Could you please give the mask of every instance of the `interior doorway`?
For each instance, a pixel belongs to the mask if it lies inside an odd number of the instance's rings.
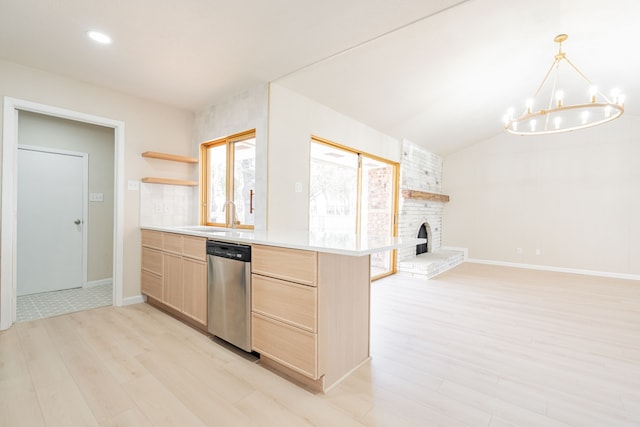
[[[123,272],[124,174],[124,123],[110,119],[13,98],[5,97],[4,102],[2,174],[2,204],[0,280],[0,330],[9,328],[16,320],[17,288],[17,197],[18,189],[17,185],[18,147],[19,138],[18,121],[20,112],[31,112],[64,119],[101,126],[111,129],[113,133],[113,160],[111,164],[114,174],[112,185],[114,202],[111,240],[113,247],[113,255],[111,269],[111,275],[113,283],[112,305],[123,306]]]

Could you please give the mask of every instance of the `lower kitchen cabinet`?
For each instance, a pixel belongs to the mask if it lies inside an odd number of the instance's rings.
[[[206,238],[195,237],[149,230],[142,230],[142,257],[141,292],[155,303],[176,313],[192,321],[201,328],[206,329],[207,323],[207,275],[206,252]]]
[[[183,313],[198,322],[206,326],[207,324],[207,262],[187,258],[183,258],[183,277],[184,281],[183,286]]]
[[[268,365],[302,382],[312,388],[326,391],[359,366],[369,360],[369,310],[370,288],[370,256],[350,256],[258,245],[253,245],[252,250],[252,347]]]

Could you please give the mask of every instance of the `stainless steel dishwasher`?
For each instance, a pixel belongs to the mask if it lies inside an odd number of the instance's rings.
[[[207,244],[208,272],[208,332],[248,352],[251,350],[251,246],[208,240]]]

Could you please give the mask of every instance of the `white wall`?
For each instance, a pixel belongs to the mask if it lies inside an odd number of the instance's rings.
[[[87,192],[92,193],[102,193],[105,199],[100,202],[88,202],[88,217],[87,280],[90,282],[112,278],[113,264],[114,196],[114,129],[23,111],[19,113],[19,143],[25,145],[54,148],[87,153],[88,157],[89,179]]]
[[[114,91],[90,85],[53,74],[0,60],[0,97],[7,96],[125,122],[125,163],[124,167],[125,185],[127,180],[137,180],[145,176],[157,176],[162,173],[183,173],[181,165],[148,161],[140,156],[141,152],[151,150],[185,155],[192,154],[193,140],[193,113],[130,96]],[[140,294],[140,241],[139,218],[139,192],[125,190],[124,209],[124,297],[136,296]]]
[[[399,163],[401,156],[401,142],[314,101],[276,84],[272,83],[270,87],[269,109],[268,186],[268,230],[289,230],[304,231],[308,230],[309,214],[309,161],[310,139],[312,135]],[[302,192],[295,193],[295,183],[302,183]]]
[[[443,192],[452,197],[445,210],[442,245],[469,248],[469,257],[475,259],[634,275],[640,274],[640,117],[624,116],[615,122],[594,128],[556,136],[522,137],[503,134],[448,156],[444,160]],[[523,248],[523,254],[517,254],[517,248]],[[540,256],[534,253],[540,248]]]

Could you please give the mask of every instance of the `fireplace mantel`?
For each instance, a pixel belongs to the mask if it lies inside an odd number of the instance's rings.
[[[406,199],[414,199],[432,201],[446,203],[450,201],[449,195],[434,193],[426,192],[414,190],[402,190],[402,196]]]

